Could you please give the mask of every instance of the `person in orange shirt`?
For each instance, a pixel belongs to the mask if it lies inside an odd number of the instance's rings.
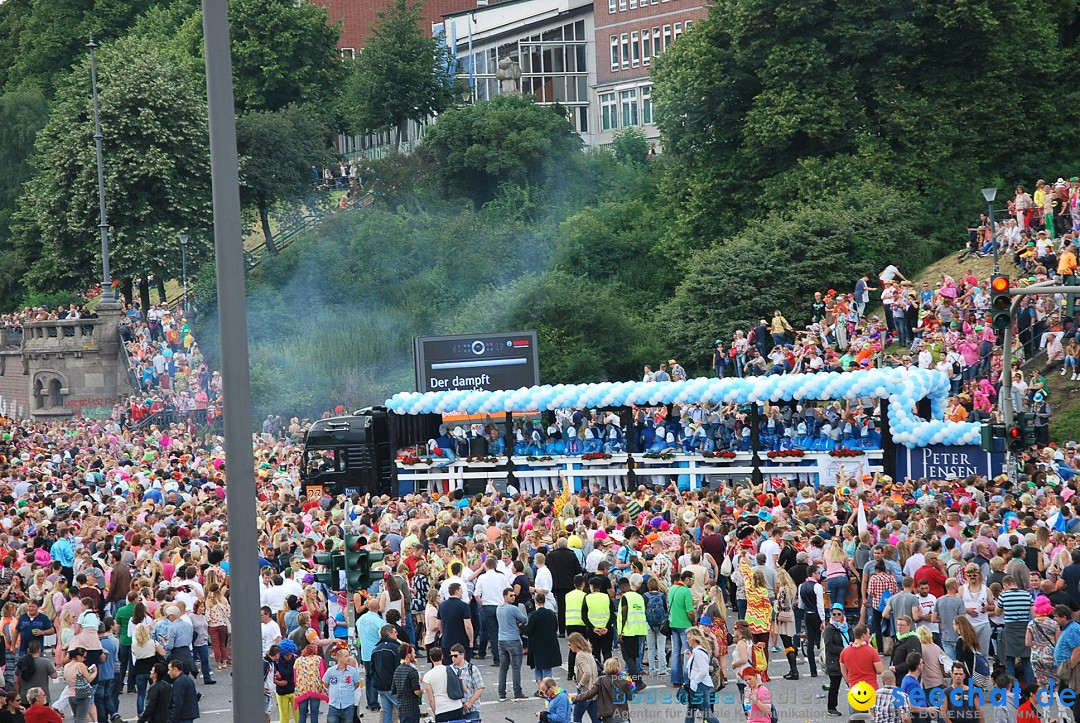
[[[968,417],[968,412],[958,397],[954,397],[949,399],[948,410],[946,416],[949,421],[958,422],[966,422]]]
[[[1077,260],[1074,247],[1071,240],[1066,242],[1062,253],[1058,261],[1057,271],[1060,276],[1071,276],[1075,274],[1077,270]]]

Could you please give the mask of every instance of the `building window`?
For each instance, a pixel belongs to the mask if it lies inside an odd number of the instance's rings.
[[[629,8],[632,10],[637,8],[637,0],[629,0]]]
[[[617,35],[610,35],[611,55],[611,71],[619,71],[619,41]]]
[[[694,22],[690,20],[686,20],[684,26],[684,32],[689,32],[693,23]]]
[[[615,93],[604,93],[599,96],[601,112],[601,130],[606,131],[615,130],[618,126],[616,99]]]
[[[619,0],[619,10],[622,11],[626,11],[627,9],[627,0]]]
[[[662,50],[661,45],[660,27],[653,27],[651,32],[653,48],[652,56],[657,56],[661,54]]]
[[[631,34],[632,64],[632,67],[636,68],[639,67],[641,60],[640,54],[639,33],[634,30]]]
[[[642,125],[653,125],[653,111],[651,99],[651,85],[641,86],[641,119]]]
[[[341,60],[355,60],[355,49],[351,48],[343,48],[340,50]]]
[[[620,91],[621,123],[622,127],[638,126],[638,120],[637,89]]]
[[[663,25],[663,43],[662,48],[666,51],[671,44],[671,25]]]
[[[609,0],[609,13],[615,13],[616,11],[617,5],[616,0]]]
[[[650,64],[651,52],[651,48],[650,31],[646,28],[641,31],[641,41],[642,63],[643,66],[647,66]]]
[[[681,36],[682,32],[682,23],[675,23],[673,27],[673,42],[677,40]]]
[[[622,47],[621,56],[621,65],[623,69],[628,69],[630,62],[630,47],[629,34],[624,32],[621,36],[621,43]]]

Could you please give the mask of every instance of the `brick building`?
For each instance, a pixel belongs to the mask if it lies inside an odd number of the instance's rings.
[[[605,0],[595,0],[595,44],[597,61],[594,112],[594,144],[605,145],[611,143],[613,131],[630,126],[641,127],[650,139],[657,139],[660,132],[656,129],[651,96],[652,85],[649,75],[652,59],[663,52],[695,23],[707,17],[709,5],[705,0]]]
[[[377,19],[376,12],[390,6],[390,0],[313,0],[311,1],[328,7],[331,22],[341,21],[343,26],[341,40],[339,44],[344,57],[354,57],[358,54]],[[423,12],[423,27],[430,32],[433,23],[440,23],[443,15],[461,11],[477,5],[476,0],[427,0]]]

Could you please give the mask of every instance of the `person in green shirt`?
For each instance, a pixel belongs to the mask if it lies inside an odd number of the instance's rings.
[[[696,623],[691,590],[695,574],[691,571],[683,571],[679,580],[674,583],[668,591],[669,613],[669,625],[671,629],[672,651],[670,665],[672,686],[680,686],[689,682],[688,673],[685,668],[684,653],[690,650],[686,631]]]
[[[132,640],[128,630],[129,623],[133,615],[136,603],[141,600],[141,594],[133,589],[127,594],[126,604],[118,608],[115,615],[115,620],[119,627],[119,648],[116,674],[113,681],[112,690],[107,692],[113,697],[114,709],[118,708],[120,694],[127,677],[127,693],[135,693],[134,678],[134,668],[131,662],[131,650]]]

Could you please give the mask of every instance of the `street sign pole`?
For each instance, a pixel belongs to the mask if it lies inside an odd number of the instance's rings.
[[[227,0],[202,0],[218,301],[224,405],[223,413],[226,461],[226,493],[232,615],[232,644],[235,661],[232,684],[232,721],[246,723],[261,717],[263,706],[262,646],[259,616],[260,598],[258,580],[258,533],[256,521],[256,490],[252,444],[252,417],[242,231]]]

